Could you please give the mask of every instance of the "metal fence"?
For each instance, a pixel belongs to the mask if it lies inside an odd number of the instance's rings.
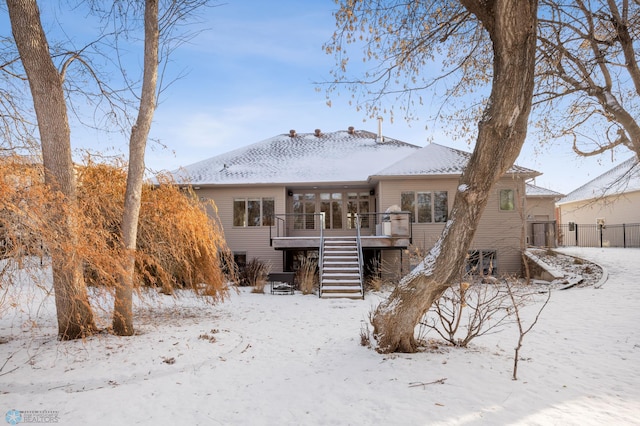
[[[640,223],[630,224],[603,225],[595,224],[582,224],[570,223],[558,225],[558,245],[563,246],[596,247],[611,247],[640,248]]]

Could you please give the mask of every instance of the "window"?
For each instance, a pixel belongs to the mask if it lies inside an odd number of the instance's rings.
[[[233,209],[234,213],[233,222],[233,226],[238,227],[272,226],[274,221],[275,206],[275,202],[273,198],[252,198],[248,199],[235,199]]]
[[[295,213],[294,222],[294,229],[315,229],[315,217],[314,215],[316,211],[316,195],[313,193],[302,194],[296,193],[293,196],[293,213]]]
[[[515,193],[513,189],[504,189],[500,191],[500,210],[505,211],[513,211],[515,208]]]
[[[401,210],[410,212],[412,222],[417,223],[440,223],[448,221],[448,191],[417,192],[409,191],[401,193]]]
[[[245,226],[246,222],[246,200],[242,199],[234,200],[233,212],[234,210],[233,227],[241,227]]]
[[[410,218],[411,218],[411,222],[415,222],[414,217],[415,219],[415,204],[416,206],[415,193],[413,192],[402,192],[401,195],[401,211],[407,211],[411,213]]]
[[[486,276],[495,276],[497,273],[497,256],[495,250],[473,250],[468,252],[466,270],[468,274]]]
[[[356,223],[356,215],[359,215],[360,219],[360,228],[369,228],[370,219],[369,216],[369,193],[365,192],[359,193],[355,192],[353,193],[347,193],[347,203],[346,207],[347,213],[347,229],[355,229]]]
[[[342,193],[320,193],[320,211],[325,214],[325,229],[342,229],[342,214],[343,206]]]

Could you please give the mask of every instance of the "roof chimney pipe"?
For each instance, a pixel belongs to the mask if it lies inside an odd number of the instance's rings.
[[[378,122],[378,129],[377,142],[384,142],[384,138],[382,134],[382,124],[383,118],[381,117],[379,117],[377,118]]]

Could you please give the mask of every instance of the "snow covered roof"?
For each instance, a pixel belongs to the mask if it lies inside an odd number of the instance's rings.
[[[367,182],[371,176],[450,175],[460,175],[472,154],[433,143],[422,148],[418,146],[386,137],[381,142],[377,134],[367,131],[351,130],[326,133],[282,134],[248,146],[192,164],[172,172],[177,182],[195,185],[292,183],[301,184],[341,182]],[[538,173],[515,165],[511,172],[538,174]]]
[[[606,196],[618,195],[629,192],[640,191],[640,163],[634,155],[633,157],[623,162],[570,193],[565,197],[558,201],[557,204],[561,204],[578,201],[589,200]]]
[[[558,198],[563,197],[563,194],[556,192],[546,188],[541,187],[528,183],[527,182],[525,192],[526,190],[526,196],[531,197],[541,197]]]
[[[354,130],[322,133],[318,136],[314,133],[282,134],[227,153],[192,164],[172,173],[179,182],[189,183],[193,185],[218,184],[284,183],[365,182],[372,173],[418,150],[419,146],[414,145],[386,137],[379,142],[376,133]]]
[[[386,168],[374,174],[376,176],[397,176],[440,175],[461,175],[471,157],[471,153],[451,148],[435,143],[431,143],[409,156],[398,161]],[[515,165],[509,169],[508,173],[518,173],[523,174],[538,175],[539,173],[533,170]]]

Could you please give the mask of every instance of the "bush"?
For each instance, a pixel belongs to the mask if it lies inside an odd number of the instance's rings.
[[[0,158],[0,259],[8,259],[20,262],[24,256],[44,256],[43,243],[44,238],[55,242],[56,230],[51,229],[51,217],[57,211],[56,204],[60,204],[58,196],[47,189],[43,183],[44,179],[41,166],[32,163],[30,157],[6,156]],[[5,267],[10,263],[4,262]]]
[[[475,338],[489,333],[498,331],[503,325],[512,320],[511,316],[513,304],[507,289],[500,284],[477,283],[473,284],[462,282],[447,289],[441,298],[437,300],[420,322],[419,339],[424,340],[424,336],[430,331],[434,331],[447,342],[454,346],[465,347]]]
[[[318,264],[316,260],[308,256],[303,258],[302,259],[300,265],[296,273],[296,282],[298,283],[300,291],[305,295],[313,293],[318,286]]]
[[[264,293],[264,289],[271,267],[269,264],[255,257],[247,262],[246,266],[240,271],[240,286],[252,286],[253,288],[252,292],[257,293]]]
[[[217,210],[213,202],[202,203],[191,189],[180,189],[168,176],[160,176],[158,185],[147,185],[143,187],[137,237],[136,266],[134,282],[141,285],[161,288],[164,293],[171,294],[177,289],[189,288],[199,295],[211,296],[215,300],[221,300],[226,296],[228,279],[235,280],[233,270],[226,275],[223,266],[230,256],[220,224],[212,217]],[[90,163],[78,169],[78,194],[84,244],[83,256],[85,260],[87,283],[95,285],[115,285],[122,263],[121,225],[126,184],[126,170],[124,164],[113,165]]]

